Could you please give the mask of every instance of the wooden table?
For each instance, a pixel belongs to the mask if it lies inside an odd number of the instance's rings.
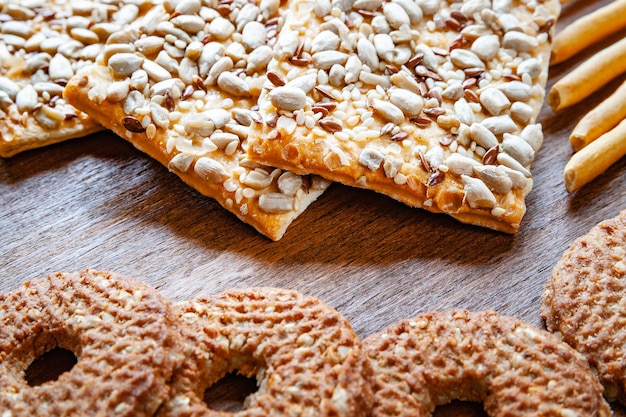
[[[513,236],[461,224],[447,217],[410,208],[381,195],[335,184],[294,223],[280,242],[269,241],[213,202],[183,184],[178,178],[122,140],[106,132],[0,160],[0,291],[10,290],[29,279],[45,276],[56,271],[75,271],[85,268],[109,270],[142,279],[176,302],[234,287],[275,286],[295,289],[321,298],[349,318],[359,336],[366,336],[394,322],[425,311],[458,308],[477,310],[491,309],[542,326],[539,311],[540,297],[549,272],[572,241],[603,219],[611,218],[626,206],[626,161],[620,161],[594,182],[573,194],[566,193],[561,173],[572,152],[567,136],[578,119],[620,84],[619,78],[582,104],[555,114],[545,105],[540,116],[545,132],[545,142],[533,165],[534,188],[528,198],[528,209],[519,233]],[[587,2],[580,0],[564,7],[557,29],[608,1]],[[479,406],[458,403],[437,409],[437,415],[484,415]],[[549,85],[592,53],[587,51],[568,63],[551,68]]]

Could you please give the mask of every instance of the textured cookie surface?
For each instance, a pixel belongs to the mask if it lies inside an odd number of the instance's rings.
[[[214,199],[245,222],[273,240],[280,239],[290,223],[328,187],[329,182],[320,178],[295,174],[250,161],[247,156],[247,137],[259,93],[266,80],[265,69],[271,56],[276,34],[282,25],[284,9],[278,1],[257,1],[237,0],[225,3],[215,2],[190,1],[170,2],[154,7],[132,27],[122,32],[107,45],[107,52],[99,63],[71,80],[65,91],[68,101],[160,162],[199,192]]]
[[[462,221],[511,233],[517,231],[525,211],[525,197],[532,187],[531,164],[543,141],[542,127],[534,123],[543,102],[550,52],[550,31],[560,11],[559,1],[439,0],[376,0],[332,1],[294,0],[274,48],[274,59],[268,66],[271,84],[260,98],[259,107],[264,122],[253,124],[248,148],[251,159],[300,173],[314,173],[349,185],[376,190],[412,206],[450,215]]]
[[[23,151],[74,138],[81,137],[103,129],[94,120],[67,103],[63,97],[63,89],[68,80],[82,67],[92,64],[103,51],[107,40],[111,35],[129,24],[154,2],[146,0],[119,1],[91,0],[72,1],[64,0],[36,0],[32,1],[0,1],[0,95],[0,156],[9,157]]]
[[[605,394],[608,399],[626,404],[626,230],[626,212],[622,211],[614,218],[603,221],[594,227],[585,235],[575,240],[567,250],[554,268],[545,288],[542,301],[542,315],[549,330],[556,333],[565,341],[585,356],[598,373],[601,381],[605,386]]]
[[[485,411],[491,416],[610,416],[612,412],[602,396],[602,387],[578,353],[549,333],[511,317],[505,317],[493,312],[469,312],[462,309],[446,312],[425,313],[392,325],[384,331],[368,337],[363,341],[365,352],[373,368],[374,416],[430,416],[435,407],[456,399],[483,403]]]
[[[347,321],[336,311],[319,300],[288,290],[265,288],[230,291],[217,295],[181,303],[176,306],[182,331],[186,359],[175,375],[171,398],[159,412],[159,416],[216,416],[225,414],[209,409],[202,400],[204,391],[232,371],[257,380],[258,390],[246,398],[244,411],[236,412],[236,416],[364,416],[371,404],[371,393],[365,379],[366,374],[360,341]]]
[[[171,321],[171,305],[153,289],[137,281],[112,274],[87,270],[76,274],[60,273],[41,279],[29,281],[13,291],[0,294],[0,408],[3,416],[152,416],[166,396],[168,380],[177,364],[175,356],[171,355],[175,335]],[[59,375],[58,379],[30,387],[23,374],[32,362],[46,352],[57,347],[72,351],[78,360],[72,369]]]

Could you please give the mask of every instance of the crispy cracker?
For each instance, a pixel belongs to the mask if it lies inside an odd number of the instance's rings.
[[[84,113],[69,105],[63,97],[63,89],[69,78],[86,65],[92,64],[102,52],[107,39],[140,16],[153,2],[145,0],[113,1],[84,0],[71,2],[67,1],[39,0],[26,2],[1,2],[0,7],[0,96],[0,156],[9,157],[24,151],[83,136],[102,130],[100,125]]]
[[[525,198],[532,187],[531,163],[543,140],[542,128],[535,121],[544,100],[550,51],[550,31],[561,9],[557,0],[539,2],[467,0],[461,2],[431,1],[326,1],[298,0],[293,2],[274,51],[275,58],[268,67],[274,84],[268,84],[258,103],[264,123],[254,125],[249,141],[249,155],[251,159],[300,173],[317,174],[331,180],[384,193],[411,206],[448,214],[463,222],[512,233],[517,231],[526,209]]]
[[[193,2],[184,2],[174,10],[170,3],[152,8],[137,25],[120,35],[115,46],[110,42],[102,61],[70,80],[65,92],[68,101],[114,132],[157,160],[202,194],[213,198],[242,220],[273,240],[280,239],[291,222],[328,187],[329,182],[314,176],[301,176],[251,161],[247,157],[247,137],[258,95],[265,80],[265,67],[271,56],[271,48],[282,21],[278,2],[264,2],[263,9],[256,2],[236,1],[223,8],[195,7]]]

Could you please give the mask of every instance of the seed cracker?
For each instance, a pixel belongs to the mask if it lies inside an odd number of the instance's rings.
[[[349,185],[378,191],[412,206],[449,214],[460,221],[510,233],[517,232],[526,209],[525,198],[532,188],[531,163],[543,140],[542,126],[535,122],[544,98],[550,52],[550,33],[560,11],[559,1],[479,0],[452,1],[432,0],[389,0],[323,1],[295,0],[280,35],[268,70],[273,82],[267,85],[258,102],[263,123],[253,125],[249,139],[249,156],[253,160],[301,173],[311,173]]]
[[[117,1],[83,0],[79,1],[55,0],[33,0],[18,2],[0,0],[0,157],[10,157],[24,151],[83,136],[102,130],[100,125],[84,113],[69,105],[63,97],[63,89],[69,78],[82,67],[92,64],[101,53],[108,38],[141,15],[154,2],[143,0]]]
[[[327,188],[330,182],[315,176],[302,176],[251,161],[247,156],[247,139],[249,127],[256,116],[254,109],[262,86],[266,81],[265,68],[271,57],[272,47],[283,20],[281,2],[236,0],[228,3],[212,2],[210,7],[198,1],[190,0],[177,3],[169,2],[154,7],[136,25],[117,37],[115,45],[110,42],[102,60],[71,79],[64,91],[68,101],[114,132],[157,160],[202,194],[213,198],[242,220],[273,240],[280,239],[291,222]]]

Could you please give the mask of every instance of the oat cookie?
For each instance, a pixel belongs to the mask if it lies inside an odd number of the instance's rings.
[[[294,0],[274,48],[274,58],[268,67],[269,83],[260,98],[258,108],[263,121],[252,125],[248,151],[251,159],[300,173],[314,173],[331,180],[384,193],[411,206],[448,214],[463,222],[512,233],[517,231],[525,211],[525,198],[532,188],[531,164],[543,141],[542,127],[536,119],[544,99],[550,53],[550,33],[560,11],[559,0],[532,1],[510,0],[374,0],[334,1]]]
[[[87,135],[103,129],[95,121],[66,102],[63,96],[64,86],[73,75],[84,66],[92,64],[103,51],[107,40],[116,32],[131,23],[151,5],[159,1],[139,0],[82,0],[78,1],[60,0],[32,0],[26,1],[0,0],[0,156],[9,157],[23,151]]]
[[[247,156],[247,137],[252,120],[257,117],[254,109],[262,86],[266,81],[265,68],[272,56],[272,49],[283,22],[284,8],[278,0],[251,1],[237,0],[227,2],[191,0],[167,2],[151,9],[145,18],[138,20],[137,27],[119,33],[114,42],[110,40],[102,61],[70,80],[65,92],[68,101],[160,162],[199,192],[214,199],[242,220],[273,240],[280,239],[290,223],[328,187],[329,181],[313,176],[302,176],[251,161]]]
[[[321,301],[294,291],[268,288],[229,291],[216,295],[180,303],[176,306],[184,342],[183,348],[186,358],[174,377],[172,396],[159,412],[159,416],[224,416],[222,412],[210,410],[202,400],[204,391],[231,371],[257,379],[258,391],[247,397],[244,410],[233,415],[240,416],[363,416],[371,404],[371,393],[365,379],[364,361],[360,341],[345,318]]]
[[[611,416],[611,410],[602,396],[602,387],[580,355],[566,344],[547,332],[514,318],[502,316],[494,312],[471,312],[463,310],[425,313],[413,318],[396,323],[381,332],[363,339],[364,349],[374,371],[373,383],[374,401],[373,417],[392,416],[430,416],[436,407],[456,399],[483,403],[486,413],[492,417],[509,416]]]
[[[167,382],[177,364],[176,357],[171,354],[175,336],[171,321],[171,304],[153,289],[135,280],[104,272],[86,270],[78,273],[59,273],[27,282],[13,291],[0,294],[0,414],[4,416],[152,416],[167,394]],[[46,352],[57,347],[74,352],[77,362],[71,370],[63,373],[54,381],[49,381],[37,386],[30,386],[25,379],[24,372],[32,362]]]
[[[590,364],[594,368],[605,388],[605,395],[610,401],[617,400],[626,406],[626,296],[625,266],[626,248],[626,211],[622,211],[616,217],[604,221],[595,226],[585,235],[575,240],[555,266],[546,284],[542,299],[541,312],[548,329],[557,335],[586,357]]]

